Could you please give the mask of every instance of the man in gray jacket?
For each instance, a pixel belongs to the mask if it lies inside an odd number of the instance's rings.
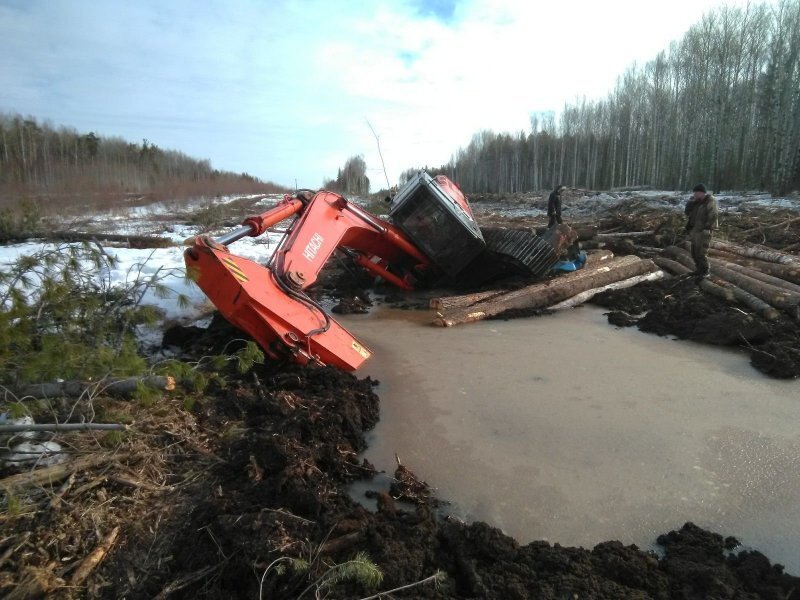
[[[695,275],[704,278],[710,276],[709,264],[707,256],[713,231],[718,229],[718,207],[717,202],[713,195],[707,193],[706,187],[702,184],[698,184],[693,189],[693,195],[686,205],[685,210],[688,220],[685,228],[691,242],[691,253],[696,266]]]

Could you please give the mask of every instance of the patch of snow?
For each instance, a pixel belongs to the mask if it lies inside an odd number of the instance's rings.
[[[48,466],[61,463],[67,460],[67,455],[63,452],[61,447],[58,443],[49,441],[39,443],[31,442],[25,442],[12,446],[9,452],[0,454],[0,461],[4,466],[22,469],[30,467],[34,465],[39,466]]]

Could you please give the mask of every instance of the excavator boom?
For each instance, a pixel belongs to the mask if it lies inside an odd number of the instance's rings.
[[[335,250],[340,247],[361,266],[403,289],[412,289],[417,277],[435,270],[433,263],[403,232],[333,192],[321,191],[315,194],[301,194],[293,198],[287,196],[275,207],[263,214],[247,218],[241,228],[214,240],[200,236],[185,254],[185,261],[197,284],[229,321],[255,338],[269,356],[278,359],[287,357],[299,363],[331,364],[348,371],[356,370],[372,353],[303,291],[316,282],[319,273]],[[297,217],[266,267],[232,254],[226,246],[246,236],[262,236],[271,226],[293,216]]]

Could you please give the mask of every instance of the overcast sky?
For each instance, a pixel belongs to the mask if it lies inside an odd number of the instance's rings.
[[[578,97],[604,98],[628,65],[648,61],[713,8],[725,3],[718,0],[460,0],[220,1],[0,0],[0,112],[27,114],[60,125],[140,142],[144,138],[160,146],[210,160],[215,168],[247,173],[286,185],[317,188],[353,155],[364,155],[374,191],[386,184],[370,122],[378,134],[391,185],[405,168],[442,165],[479,130],[510,131],[529,130],[532,112],[558,111]]]

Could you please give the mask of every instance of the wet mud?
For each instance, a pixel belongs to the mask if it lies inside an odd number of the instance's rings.
[[[757,551],[739,551],[737,541],[689,524],[658,537],[661,555],[609,540],[592,549],[570,548],[542,541],[521,545],[497,529],[480,522],[468,524],[449,517],[425,483],[414,478],[412,465],[399,465],[389,492],[374,482],[378,508],[374,513],[348,495],[347,486],[356,480],[375,481],[375,469],[356,455],[366,447],[365,434],[379,419],[379,400],[373,389],[376,382],[330,369],[271,364],[261,367],[209,395],[198,410],[203,428],[220,433],[214,452],[214,464],[195,485],[174,499],[173,513],[155,538],[143,528],[129,534],[123,547],[108,558],[101,571],[108,582],[101,597],[154,598],[286,598],[313,597],[318,588],[327,598],[362,598],[386,590],[425,581],[391,597],[440,598],[800,598],[800,578],[790,576]],[[380,585],[373,588],[349,579],[335,583],[327,574],[356,557],[363,551],[384,574]],[[174,329],[168,341],[181,344],[187,357],[229,338],[224,323],[217,320],[208,331]],[[131,580],[129,569],[147,553],[163,556],[160,568]],[[307,566],[296,571],[299,560]]]
[[[749,352],[751,364],[760,371],[772,377],[789,379],[800,377],[800,324],[783,315],[777,320],[769,321],[731,306],[723,301],[702,291],[692,277],[679,277],[641,284],[628,289],[605,292],[594,297],[590,302],[612,310],[607,314],[609,322],[617,326],[636,326],[642,331],[721,346],[738,346]]]
[[[225,386],[214,382],[191,409],[185,430],[151,410],[150,452],[170,468],[164,479],[186,483],[133,490],[108,467],[87,469],[80,489],[97,490],[97,506],[77,498],[60,514],[44,511],[21,521],[6,519],[0,564],[0,596],[23,598],[366,598],[390,589],[394,598],[584,598],[800,599],[800,580],[756,550],[743,549],[736,539],[688,523],[656,538],[658,553],[610,540],[586,550],[538,540],[524,545],[483,522],[465,523],[447,515],[447,507],[413,473],[414,465],[399,465],[387,491],[373,465],[357,456],[366,449],[366,434],[379,421],[380,405],[374,382],[332,369],[268,363],[243,374],[228,370]],[[712,344],[747,347],[754,367],[772,376],[788,378],[800,376],[800,329],[791,320],[763,321],[702,293],[693,281],[679,277],[595,296],[594,303],[609,309],[610,323]],[[101,515],[98,506],[110,503],[126,506],[117,541],[83,587],[64,584],[62,562],[77,560],[63,550],[66,542],[28,543],[30,532],[72,540],[75,524],[89,522],[88,514]],[[179,358],[188,362],[225,350],[232,353],[243,334],[216,317],[209,328],[177,327],[167,331],[163,345],[180,350]],[[365,311],[374,300],[365,292],[374,282],[344,268],[351,281],[322,278],[317,291],[320,298],[332,298],[340,313]],[[367,557],[382,572],[381,582],[344,576]],[[354,481],[366,482],[378,510],[371,510],[349,495]],[[399,294],[382,301],[414,308],[414,302]],[[96,522],[96,533],[80,550],[87,555],[102,537]],[[507,318],[528,314],[503,314]]]

